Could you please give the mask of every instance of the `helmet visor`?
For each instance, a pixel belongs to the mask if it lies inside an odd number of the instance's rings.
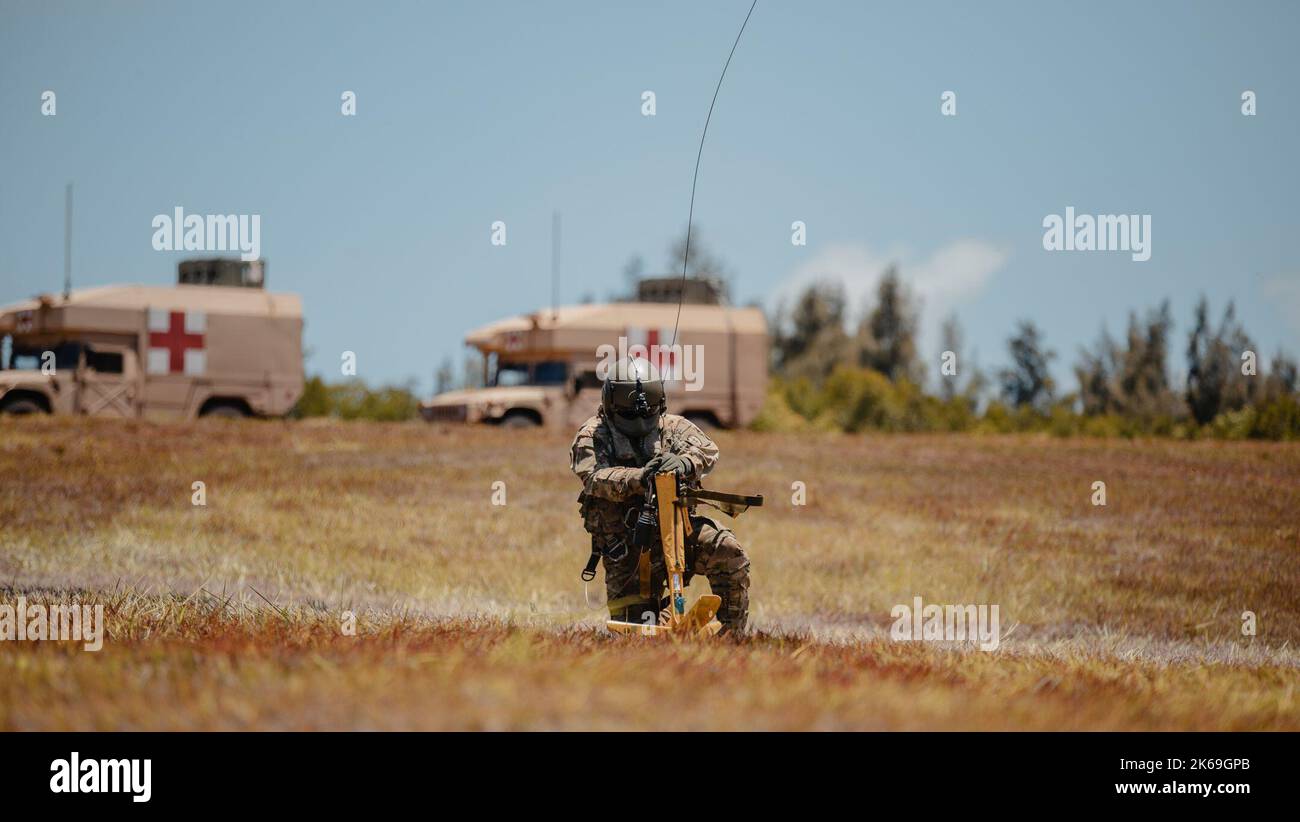
[[[638,414],[628,416],[616,410],[611,421],[614,427],[625,435],[632,437],[642,437],[649,434],[657,429],[659,413],[651,413],[645,416]]]

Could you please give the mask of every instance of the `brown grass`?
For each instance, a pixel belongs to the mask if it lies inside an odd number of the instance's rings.
[[[754,561],[754,637],[740,643],[662,645],[601,635],[603,593],[593,584],[589,609],[576,575],[587,553],[564,434],[377,424],[305,423],[163,424],[47,418],[0,421],[0,600],[77,597],[106,604],[110,636],[97,654],[63,642],[0,644],[0,728],[1300,728],[1300,653],[1300,448],[1287,444],[1094,441],[1022,437],[720,434],[723,459],[710,487],[767,494],[768,503],[734,525]],[[1005,639],[1000,650],[889,641],[890,609],[918,594],[930,603],[998,603]],[[341,612],[361,612],[358,636],[341,635]],[[1107,482],[1108,506],[1090,505],[1092,481]],[[1258,636],[1240,635],[1244,610],[1257,613]],[[794,481],[807,483],[808,506],[789,504]],[[195,480],[207,483],[207,507],[190,505]],[[490,505],[495,480],[506,482],[507,506]]]

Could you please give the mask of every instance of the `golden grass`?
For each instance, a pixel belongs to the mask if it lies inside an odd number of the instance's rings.
[[[734,525],[754,561],[754,636],[740,643],[666,645],[600,635],[603,595],[597,580],[588,607],[577,574],[587,552],[563,433],[427,427],[423,424],[305,423],[166,424],[45,418],[0,421],[0,597],[104,602],[110,634],[98,654],[67,643],[0,643],[0,728],[1090,728],[1300,729],[1300,653],[1300,448],[1288,444],[1094,441],[1026,437],[719,434],[723,458],[710,487],[766,494],[769,502]],[[999,651],[889,641],[890,608],[917,595],[936,603],[997,603],[1006,640]],[[340,633],[341,613],[361,613],[357,637]],[[1090,505],[1092,481],[1107,482],[1108,506]],[[1244,610],[1257,613],[1258,636],[1240,635]],[[207,483],[207,507],[190,505],[195,480]],[[794,481],[807,484],[807,506],[789,504]],[[490,504],[496,480],[506,482],[507,506]]]

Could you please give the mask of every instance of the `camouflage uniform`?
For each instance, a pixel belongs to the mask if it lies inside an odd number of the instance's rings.
[[[609,610],[612,618],[641,623],[644,612],[660,610],[658,599],[666,577],[661,550],[650,551],[652,598],[642,597],[638,568],[640,557],[630,544],[622,557],[614,561],[608,554],[628,542],[629,524],[645,499],[640,470],[657,453],[664,450],[684,457],[694,465],[689,481],[694,485],[713,468],[720,456],[716,445],[703,431],[680,415],[662,414],[657,429],[637,443],[607,423],[602,411],[584,422],[572,445],[571,468],[584,484],[578,499],[584,523],[604,566]],[[694,574],[704,574],[712,591],[723,600],[717,617],[727,631],[742,631],[748,615],[749,560],[731,530],[704,516],[697,515],[693,506],[689,513],[693,531],[686,541],[687,584]]]

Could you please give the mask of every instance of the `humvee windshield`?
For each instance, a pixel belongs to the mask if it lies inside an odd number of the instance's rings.
[[[3,367],[9,370],[40,370],[43,364],[42,360],[45,351],[54,351],[54,365],[57,370],[75,370],[78,364],[81,345],[76,342],[62,342],[52,346],[29,345],[19,341],[13,341],[7,362],[3,363]]]
[[[564,385],[567,377],[567,364],[562,361],[544,361],[534,363],[498,362],[489,385],[503,387],[526,385]]]

